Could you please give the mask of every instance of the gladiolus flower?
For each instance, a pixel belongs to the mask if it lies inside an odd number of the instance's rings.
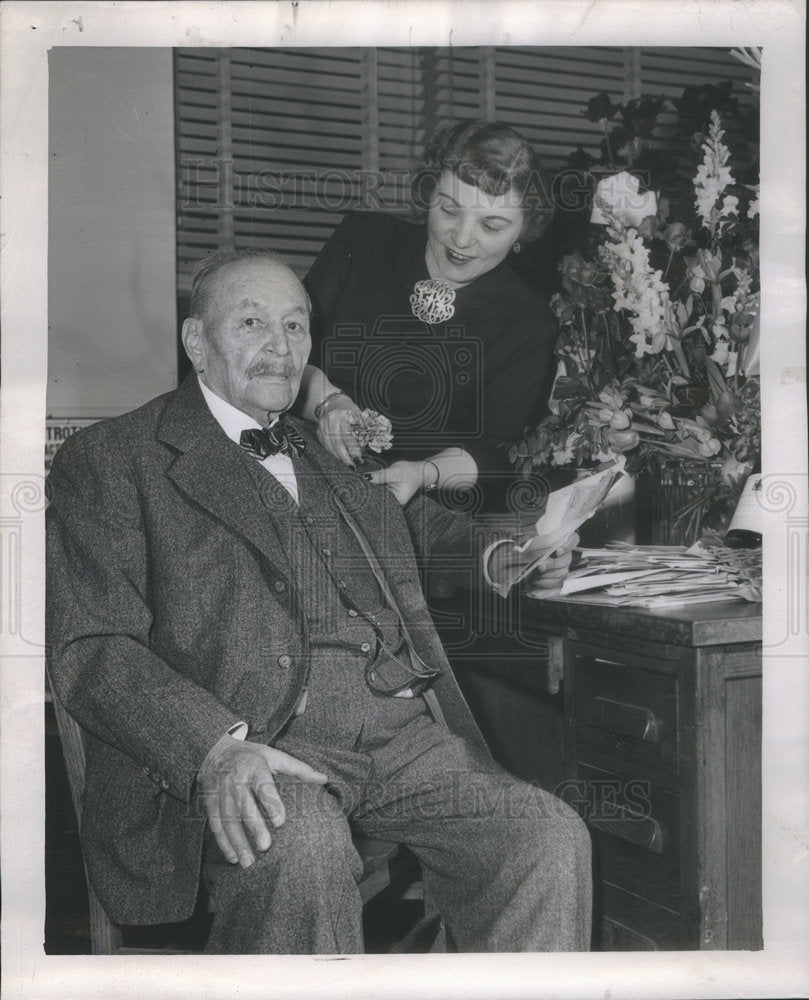
[[[735,181],[727,164],[730,156],[729,149],[721,142],[724,135],[719,114],[714,110],[711,114],[711,122],[707,139],[703,144],[704,159],[697,171],[694,181],[696,208],[704,227],[708,229],[713,237],[722,230],[728,216],[737,214],[738,200],[735,196],[726,195],[722,198],[724,191]]]

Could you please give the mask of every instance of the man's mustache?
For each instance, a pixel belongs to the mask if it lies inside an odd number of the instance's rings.
[[[280,365],[263,362],[252,366],[248,369],[247,374],[250,377],[262,376],[269,375],[290,377],[294,372],[294,366],[291,362]]]

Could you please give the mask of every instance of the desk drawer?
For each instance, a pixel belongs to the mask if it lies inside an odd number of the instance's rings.
[[[577,768],[579,781],[574,785],[577,801],[569,794],[562,795],[587,820],[593,843],[594,865],[597,877],[672,910],[677,910],[681,907],[679,821],[679,798],[646,779],[634,778],[580,762]]]
[[[677,674],[656,672],[598,655],[577,644],[572,644],[574,686],[572,709],[577,728],[576,741],[597,746],[611,757],[624,758],[634,769],[645,762],[655,768],[676,773],[678,748],[677,719]]]

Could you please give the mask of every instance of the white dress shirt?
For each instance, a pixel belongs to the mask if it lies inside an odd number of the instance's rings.
[[[250,416],[232,405],[214,392],[199,379],[199,384],[204,398],[212,414],[230,440],[239,444],[242,431],[246,429],[260,429],[261,425]],[[288,455],[279,454],[269,456],[262,460],[255,459],[282,484],[298,505],[299,500],[297,482],[292,462]]]

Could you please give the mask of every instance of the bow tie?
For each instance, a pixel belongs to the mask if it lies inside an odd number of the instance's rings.
[[[240,445],[257,459],[262,460],[269,456],[280,453],[290,457],[296,457],[305,450],[305,442],[296,428],[281,418],[272,428],[248,429],[242,431],[240,437]]]

